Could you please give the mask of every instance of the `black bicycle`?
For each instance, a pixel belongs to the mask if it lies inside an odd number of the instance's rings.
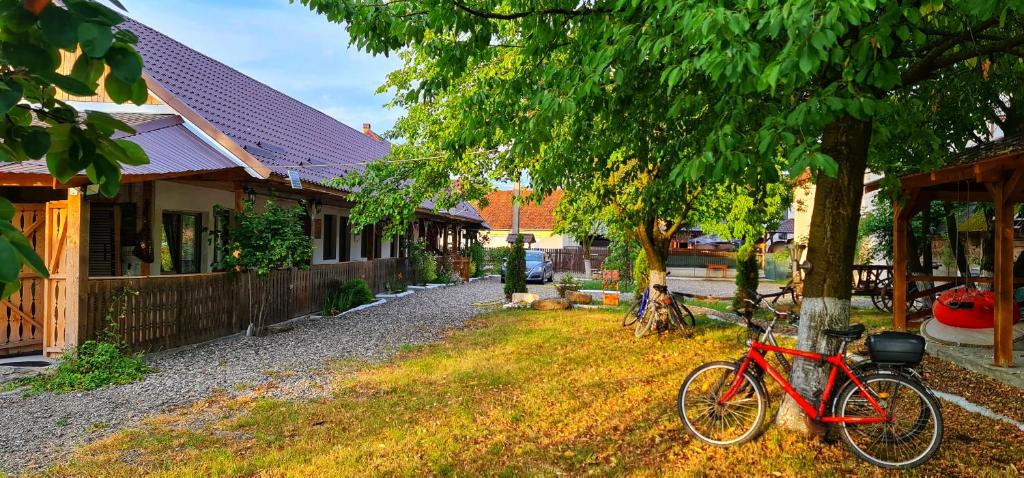
[[[653,331],[663,332],[673,328],[677,328],[685,333],[696,326],[696,318],[681,300],[677,301],[675,297],[685,298],[694,296],[676,292],[670,293],[665,285],[655,285],[651,288],[645,289],[644,293],[633,304],[623,317],[623,327],[635,326],[634,331],[635,337],[642,337]],[[654,294],[650,293],[653,288]]]

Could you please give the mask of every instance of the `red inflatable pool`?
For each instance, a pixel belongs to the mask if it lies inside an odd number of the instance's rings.
[[[942,293],[933,304],[933,315],[941,323],[954,327],[974,329],[987,328],[992,328],[994,323],[994,294],[990,291],[982,291],[971,288],[958,288]],[[1021,318],[1019,307],[1013,307],[1014,323],[1019,322]]]

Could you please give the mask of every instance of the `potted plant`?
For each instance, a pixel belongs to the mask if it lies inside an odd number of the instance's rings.
[[[571,275],[567,273],[561,277],[559,281],[555,286],[560,298],[565,298],[569,291],[579,291],[581,287],[581,283]]]

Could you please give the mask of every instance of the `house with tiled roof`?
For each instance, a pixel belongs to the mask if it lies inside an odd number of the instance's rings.
[[[136,132],[121,137],[142,147],[151,159],[148,165],[124,167],[120,195],[110,199],[99,196],[84,174],[64,184],[54,182],[44,160],[0,164],[0,194],[18,204],[16,223],[33,242],[53,273],[49,279],[26,274],[21,291],[0,304],[0,355],[37,351],[55,353],[95,335],[117,291],[130,289],[139,293],[123,326],[129,343],[139,350],[168,347],[233,333],[246,322],[244,300],[230,296],[238,279],[214,270],[232,214],[250,200],[259,208],[271,200],[280,205],[301,205],[307,212],[306,226],[315,247],[310,271],[284,271],[270,275],[280,292],[273,300],[271,322],[318,311],[326,294],[343,279],[363,277],[379,292],[405,268],[403,242],[422,238],[436,255],[453,252],[471,243],[485,226],[483,218],[467,203],[442,212],[429,203],[422,204],[408,233],[392,240],[382,236],[383,227],[368,227],[358,232],[349,226],[350,203],[346,192],[330,185],[329,180],[358,172],[389,153],[391,145],[365,124],[360,131],[131,19],[121,26],[136,34],[150,97],[143,106],[114,104],[102,89],[95,97],[61,97],[81,111],[106,111],[132,126]],[[63,52],[62,73],[68,74],[77,54]]]
[[[520,205],[520,231],[526,237],[532,235],[534,242],[529,246],[533,248],[556,249],[580,246],[579,242],[567,235],[555,233],[554,229],[556,222],[555,211],[563,196],[563,190],[557,190],[539,201],[525,200]],[[486,204],[478,206],[480,215],[491,228],[483,234],[485,247],[493,248],[507,246],[512,227],[514,210],[513,205],[514,192],[507,190],[492,191],[486,198]],[[529,195],[530,191],[523,191],[524,197]]]

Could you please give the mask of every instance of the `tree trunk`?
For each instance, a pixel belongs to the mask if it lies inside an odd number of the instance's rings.
[[[745,244],[739,251],[737,255],[737,272],[735,281],[737,288],[733,306],[734,310],[745,310],[751,305],[746,301],[755,299],[752,293],[757,291],[759,284],[759,272],[756,247]]]
[[[841,118],[826,126],[822,138],[822,151],[834,159],[839,167],[835,178],[819,175],[817,183],[806,256],[810,267],[805,278],[797,347],[802,350],[829,353],[835,350],[823,334],[824,329],[846,327],[849,323],[852,272],[863,191],[863,181],[873,124],[847,117]],[[804,397],[816,398],[824,387],[827,369],[816,362],[797,358],[789,380]],[[787,397],[779,413],[779,424],[788,429],[806,432],[813,431],[799,406]]]
[[[582,242],[582,251],[584,267],[584,272],[586,279],[590,279],[592,276],[591,249],[591,240],[592,240],[589,236]]]
[[[944,206],[947,234],[949,241],[949,246],[954,257],[957,269],[961,277],[968,277],[970,274],[969,266],[964,248],[964,244],[961,243],[954,213],[951,206],[946,202]]]

